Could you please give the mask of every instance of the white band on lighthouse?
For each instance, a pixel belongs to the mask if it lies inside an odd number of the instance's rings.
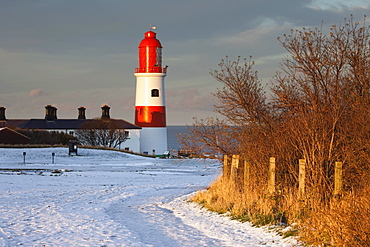
[[[164,77],[167,75],[164,73],[135,73],[136,81],[136,91],[135,106],[165,106],[165,98]]]

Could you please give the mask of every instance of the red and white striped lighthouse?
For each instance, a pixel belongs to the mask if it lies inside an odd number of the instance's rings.
[[[146,152],[149,154],[155,153],[160,154],[167,150],[167,135],[166,120],[165,97],[165,89],[164,80],[167,68],[162,68],[162,47],[160,42],[156,37],[156,33],[151,30],[144,34],[144,38],[140,43],[139,48],[139,67],[135,69],[136,85],[135,114],[135,124],[142,127],[140,138],[140,150],[142,153]]]

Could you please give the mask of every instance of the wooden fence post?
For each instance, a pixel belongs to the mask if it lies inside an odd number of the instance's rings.
[[[340,195],[342,188],[342,162],[335,162],[335,166],[334,181],[334,190],[333,195],[336,196]]]
[[[304,159],[299,159],[299,197],[300,199],[304,198],[305,190],[305,172],[306,160]]]
[[[248,191],[249,184],[250,178],[250,163],[246,160],[244,160],[244,193]]]
[[[276,170],[275,157],[270,157],[269,166],[269,173],[268,188],[268,192],[271,193],[275,193],[275,174]]]
[[[228,155],[224,155],[223,158],[223,175],[225,178],[229,176],[228,173],[229,168],[227,167],[229,166],[228,163]]]
[[[236,182],[238,166],[239,166],[239,155],[232,155],[232,162],[231,167],[230,178],[233,183]]]

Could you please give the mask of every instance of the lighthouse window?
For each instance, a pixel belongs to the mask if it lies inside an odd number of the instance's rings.
[[[162,61],[160,60],[162,60],[161,56],[162,56],[161,48],[159,47],[157,47],[156,50],[156,65],[159,67],[161,67]]]
[[[151,92],[151,97],[159,97],[159,90],[157,89],[152,89]]]

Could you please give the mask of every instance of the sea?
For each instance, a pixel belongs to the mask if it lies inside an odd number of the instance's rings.
[[[177,136],[180,134],[189,134],[191,126],[181,125],[167,125],[167,136],[168,150],[170,150],[172,152],[176,152],[180,149],[182,148],[182,147],[178,140]]]

